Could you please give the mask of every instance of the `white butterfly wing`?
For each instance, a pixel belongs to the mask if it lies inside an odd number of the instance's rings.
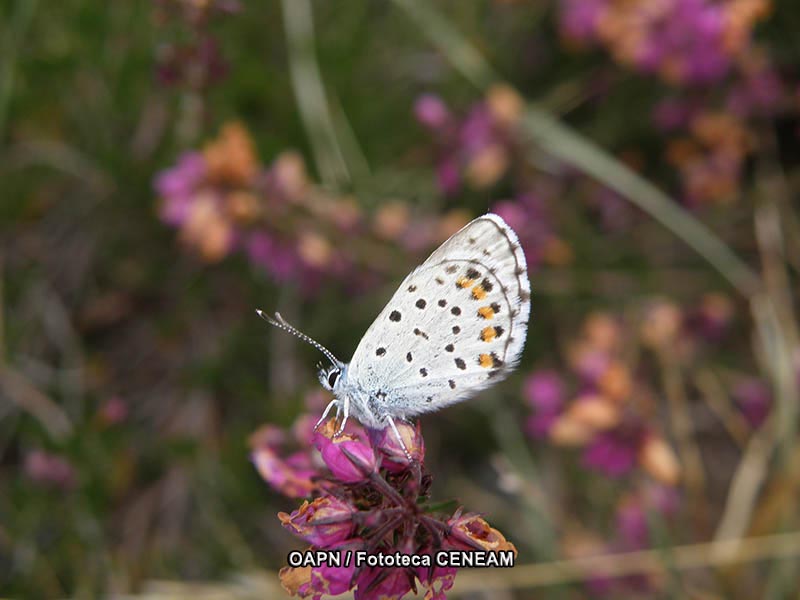
[[[421,265],[409,274],[383,310],[367,331],[356,350],[349,367],[348,379],[371,396],[370,406],[392,416],[409,417],[463,400],[504,377],[517,364],[524,346],[530,309],[530,289],[524,253],[513,230],[497,215],[487,214],[472,221],[446,241]]]

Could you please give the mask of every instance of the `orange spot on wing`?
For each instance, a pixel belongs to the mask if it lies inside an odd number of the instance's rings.
[[[481,317],[485,319],[493,319],[495,312],[491,306],[484,307],[478,308],[478,312]]]
[[[482,285],[476,285],[472,290],[472,295],[474,299],[479,300],[483,299],[486,295],[486,291]]]
[[[495,338],[497,334],[495,327],[487,327],[482,330],[480,337],[482,341],[489,342]]]
[[[474,281],[476,280],[465,277],[461,276],[463,277],[458,278],[456,282],[456,285],[461,288],[467,288],[471,286],[476,282]]]
[[[493,357],[489,354],[480,354],[479,359],[480,366],[484,368],[488,368],[493,366],[494,362]]]

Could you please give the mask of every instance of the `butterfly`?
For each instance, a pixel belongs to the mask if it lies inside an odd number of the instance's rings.
[[[517,235],[500,216],[490,213],[474,219],[449,238],[424,262],[409,274],[361,339],[349,364],[337,359],[327,348],[292,326],[276,312],[274,318],[257,309],[258,314],[271,324],[300,338],[318,349],[331,363],[319,369],[320,384],[335,395],[316,425],[322,424],[334,406],[343,416],[336,435],[341,434],[350,415],[368,428],[382,429],[389,425],[403,445],[394,419],[405,420],[467,399],[506,376],[517,365],[525,343],[530,309],[530,288],[525,257]]]

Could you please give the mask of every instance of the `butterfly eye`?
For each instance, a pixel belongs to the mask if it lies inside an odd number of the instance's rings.
[[[338,378],[340,373],[338,369],[331,371],[328,375],[328,383],[331,388],[333,388]]]

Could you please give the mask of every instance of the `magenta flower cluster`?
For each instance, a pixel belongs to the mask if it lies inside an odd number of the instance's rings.
[[[424,465],[424,443],[419,426],[400,423],[398,428],[411,460],[390,428],[381,431],[367,430],[351,424],[341,436],[334,436],[334,424],[331,420],[314,433],[303,416],[291,435],[296,443],[310,436],[313,449],[293,453],[283,460],[277,453],[289,436],[274,427],[262,428],[253,438],[253,460],[265,480],[277,490],[292,497],[315,496],[291,513],[278,514],[283,527],[310,545],[310,550],[365,551],[371,554],[432,554],[439,550],[515,550],[514,546],[480,517],[457,510],[448,516],[432,509],[429,503],[429,491],[432,479]],[[354,560],[346,566],[314,566],[284,567],[280,573],[281,583],[291,595],[317,599],[325,595],[337,595],[353,590],[356,599],[377,598],[396,599],[423,589],[428,600],[442,600],[455,581],[456,569],[449,567],[389,567],[357,566]]]
[[[570,41],[585,44],[599,43],[607,47],[618,61],[647,73],[657,73],[671,83],[707,84],[720,81],[732,70],[738,57],[749,47],[751,31],[756,22],[764,17],[769,7],[767,0],[733,0],[727,3],[710,0],[633,0],[629,2],[617,2],[613,0],[563,0],[560,4],[562,33]]]
[[[348,273],[353,260],[347,245],[335,243],[336,239],[350,235],[360,226],[360,214],[351,202],[336,198],[326,198],[313,194],[300,156],[292,152],[283,152],[267,167],[260,166],[250,134],[239,123],[229,123],[223,127],[219,137],[207,143],[201,151],[189,152],[180,157],[175,166],[163,172],[156,178],[155,187],[161,201],[160,214],[163,221],[179,230],[181,241],[207,262],[216,262],[238,251],[278,282],[295,281],[306,293],[315,290],[323,279],[340,279]]]
[[[656,369],[684,370],[688,373],[702,366],[714,346],[724,339],[732,325],[733,307],[729,299],[719,294],[705,294],[696,305],[683,309],[666,299],[652,299],[630,313],[637,316],[626,321],[610,313],[599,312],[588,315],[576,337],[567,344],[565,356],[566,369],[538,369],[525,378],[522,392],[532,410],[525,427],[531,438],[581,450],[581,464],[588,469],[612,478],[628,475],[638,468],[663,485],[676,486],[681,474],[681,464],[661,431],[656,406],[657,398],[675,391],[657,389],[653,382],[664,381],[664,375]],[[773,403],[771,390],[762,380],[735,372],[729,379],[730,406],[738,410],[729,411],[727,418],[736,421],[728,427],[737,434],[761,426],[769,415]],[[652,358],[655,370],[634,366],[625,358],[636,354],[645,365],[648,352]],[[703,395],[704,391],[689,386],[683,393]],[[701,373],[697,380],[707,380],[708,373]]]
[[[475,189],[485,189],[492,186],[505,174],[516,151],[515,130],[514,126],[521,116],[522,100],[509,87],[497,86],[489,91],[486,99],[473,105],[464,117],[455,115],[440,97],[430,94],[421,95],[415,103],[414,112],[417,119],[434,137],[436,144],[436,169],[439,187],[445,195],[452,196],[460,192],[465,183]]]
[[[210,25],[217,16],[235,14],[241,11],[241,4],[236,0],[212,0],[201,2],[190,2],[171,0],[153,0],[155,22],[159,25],[177,27],[183,30],[182,39],[165,41],[159,46],[156,59],[156,73],[158,81],[163,85],[184,87],[196,91],[202,90],[222,80],[228,74],[229,66],[222,54],[219,43],[210,30]]]
[[[308,296],[319,289],[322,283],[338,283],[351,292],[363,290],[378,282],[395,263],[391,259],[375,260],[375,250],[379,244],[383,251],[420,252],[442,242],[470,220],[470,214],[462,210],[454,210],[440,216],[414,215],[408,205],[401,201],[384,204],[371,216],[365,215],[352,198],[314,185],[307,175],[304,161],[297,152],[283,151],[266,167],[259,162],[251,135],[241,123],[231,122],[223,126],[218,137],[208,142],[199,150],[183,154],[174,166],[160,173],[153,182],[160,201],[159,211],[162,221],[178,230],[181,243],[205,261],[213,264],[235,253],[243,253],[250,262],[279,283],[293,282]]]
[[[680,493],[673,487],[647,483],[624,495],[617,504],[614,519],[616,532],[610,541],[597,543],[591,550],[598,553],[608,553],[631,552],[652,547],[655,541],[652,535],[652,525],[673,525],[681,507]],[[614,578],[596,575],[587,580],[587,587],[592,594],[607,597],[616,597],[633,594],[652,594],[659,589],[657,577],[640,574]]]

